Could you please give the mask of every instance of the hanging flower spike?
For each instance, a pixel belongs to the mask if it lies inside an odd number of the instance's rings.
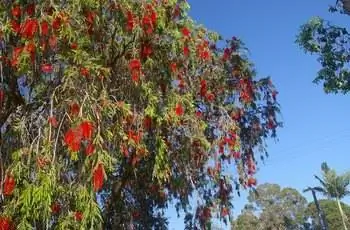
[[[82,134],[81,134],[80,130],[72,129],[71,127],[66,133],[64,139],[64,141],[71,151],[76,152],[80,150],[80,146],[82,138]]]
[[[190,51],[188,46],[184,46],[183,50],[184,56],[188,57],[190,52]]]
[[[23,48],[21,47],[16,47],[13,52],[12,61],[11,59],[11,64],[14,68],[15,67],[17,66],[19,57],[23,50]]]
[[[92,137],[94,129],[93,123],[89,121],[85,121],[80,124],[79,129],[81,130],[82,136],[85,140],[90,140]]]
[[[4,101],[5,97],[5,93],[3,89],[0,89],[0,109],[1,107],[1,106]]]
[[[175,108],[175,112],[177,116],[182,116],[184,114],[184,110],[181,103],[177,103],[176,107]]]
[[[49,25],[47,21],[43,20],[40,24],[40,30],[41,36],[47,36],[49,33]]]
[[[59,213],[61,209],[61,205],[57,202],[56,202],[52,204],[51,207],[51,212],[54,214],[58,214]]]
[[[257,182],[255,178],[251,177],[249,177],[247,183],[248,187],[251,187],[256,186]]]
[[[90,74],[88,69],[84,67],[82,67],[80,71],[80,74],[85,77],[88,77]]]
[[[57,128],[58,127],[58,123],[56,117],[52,116],[51,115],[48,119],[49,124],[55,128]]]
[[[36,19],[34,19],[28,18],[24,23],[21,29],[21,36],[28,39],[32,39],[37,31],[38,29],[38,23]]]
[[[126,30],[130,32],[132,32],[135,26],[134,16],[132,12],[130,11],[128,11],[127,14],[127,21]]]
[[[143,59],[147,58],[151,55],[153,51],[151,45],[147,44],[143,44],[141,48],[141,56]]]
[[[61,15],[57,15],[53,21],[52,22],[52,28],[57,31],[58,30],[60,29],[62,22],[62,20]]]
[[[76,42],[72,42],[74,43],[71,43],[70,48],[74,50],[76,50],[78,48],[78,44]]]
[[[10,230],[11,228],[11,222],[9,218],[5,217],[0,217],[0,230]]]
[[[104,173],[105,173],[103,164],[99,163],[97,167],[94,171],[93,174],[93,187],[95,192],[99,191],[103,186],[104,178]]]
[[[189,38],[191,33],[191,32],[187,27],[183,27],[185,28],[182,28],[181,33],[182,31],[182,35],[186,38]]]
[[[13,5],[15,6],[11,9],[11,13],[13,17],[18,19],[19,17],[20,19],[21,13],[21,9],[19,5]]]
[[[19,34],[21,30],[20,25],[16,20],[11,20],[11,27],[13,31],[17,34]]]
[[[45,63],[47,64],[42,64],[41,67],[41,71],[46,74],[49,74],[53,72],[53,66],[51,64]]]
[[[15,180],[13,176],[9,174],[7,175],[6,176],[4,181],[3,194],[6,196],[12,195],[13,192],[15,188]]]
[[[176,62],[171,62],[170,65],[170,69],[172,73],[176,73],[177,71],[177,66]]]
[[[202,79],[204,80],[201,80],[200,85],[200,96],[205,97],[205,96],[207,93],[207,84],[206,80]]]
[[[132,80],[136,82],[138,81],[141,73],[141,63],[139,59],[134,59],[129,62],[129,68],[132,76]]]
[[[80,111],[80,106],[76,103],[74,103],[70,105],[70,112],[72,116],[78,116]]]
[[[76,211],[74,214],[74,216],[75,220],[80,222],[81,220],[82,222],[83,217],[83,213],[79,211]]]
[[[26,8],[26,12],[29,16],[33,16],[35,12],[35,5],[36,4],[33,3],[29,4]]]
[[[95,149],[94,145],[93,144],[89,142],[87,146],[86,145],[85,154],[86,156],[90,156],[94,153]]]

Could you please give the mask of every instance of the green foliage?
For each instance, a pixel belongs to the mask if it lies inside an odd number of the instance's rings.
[[[249,204],[246,207],[242,214],[234,221],[233,225],[238,229],[278,229],[282,228],[291,229],[297,229],[301,228],[304,222],[304,213],[307,202],[305,198],[296,190],[292,188],[282,188],[276,184],[262,184],[257,187],[255,191],[251,191],[248,197]]]
[[[323,212],[324,212],[329,230],[344,230],[344,228],[342,222],[342,218],[340,214],[338,209],[337,202],[332,200],[319,200],[320,207]],[[318,215],[316,207],[314,203],[310,203],[307,208],[305,213],[305,215],[308,219],[309,216],[312,220],[313,225],[313,229],[318,230],[322,229],[321,228],[318,219]],[[350,217],[350,206],[346,204],[342,203],[341,204],[343,208],[344,212],[349,219]]]
[[[317,55],[320,63],[322,67],[319,71],[316,78],[314,80],[315,83],[323,83],[323,87],[326,93],[336,93],[340,92],[344,94],[350,92],[350,72],[349,67],[350,55],[348,47],[350,40],[348,29],[346,28],[334,25],[318,17],[315,17],[301,27],[301,29],[296,41],[300,47],[306,51]]]

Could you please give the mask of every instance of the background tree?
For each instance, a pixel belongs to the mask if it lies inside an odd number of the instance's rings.
[[[46,0],[0,1],[0,125],[1,129],[0,150],[1,208],[0,225],[2,229],[60,229],[165,229],[167,224],[164,211],[172,200],[178,209],[186,211],[185,222],[188,229],[207,229],[215,212],[225,222],[230,215],[231,199],[235,189],[254,187],[257,159],[265,157],[265,138],[276,135],[278,105],[276,101],[276,91],[269,78],[255,79],[254,67],[241,52],[244,47],[239,39],[233,37],[222,49],[216,46],[221,36],[195,23],[187,14],[190,5],[184,0],[115,1],[75,0],[66,1]],[[190,198],[194,194],[198,199],[196,210],[191,210]],[[232,167],[238,173],[232,174]]]
[[[279,229],[298,229],[302,227],[304,222],[304,213],[307,202],[305,198],[296,190],[292,188],[282,188],[276,184],[268,184],[268,183],[257,186],[256,191],[251,191],[248,197],[249,205],[247,210],[242,212],[234,222],[233,225],[234,229],[249,229],[253,225],[256,227],[251,229],[268,229],[272,230]],[[246,219],[251,215],[253,215],[251,222]],[[255,219],[256,217],[258,221],[255,226]],[[254,210],[255,216],[252,211],[252,210]]]
[[[254,230],[258,229],[259,223],[259,218],[255,215],[253,210],[248,208],[244,208],[246,209],[243,209],[241,214],[232,222],[231,227],[232,230]]]
[[[325,214],[326,219],[329,229],[330,230],[344,230],[344,227],[342,222],[342,218],[339,212],[338,205],[336,201],[330,200],[319,200],[319,203],[321,208]],[[308,218],[310,217],[312,220],[312,228],[310,229],[319,230],[321,229],[321,227],[318,220],[318,215],[317,210],[315,205],[312,201],[308,206],[305,212],[305,217]],[[344,213],[347,217],[350,217],[350,206],[346,204],[341,202],[341,205],[343,209]]]
[[[340,214],[342,218],[342,221],[344,229],[347,229],[347,221],[348,223],[347,217],[344,212],[342,208],[340,200],[344,198],[346,196],[350,194],[348,187],[350,183],[350,172],[345,173],[341,175],[337,175],[335,170],[329,168],[327,164],[328,163],[322,163],[321,167],[322,173],[322,178],[315,176],[316,179],[320,182],[321,186],[315,188],[316,191],[320,192],[325,196],[335,200],[337,203]]]
[[[301,27],[300,35],[298,35],[297,42],[305,51],[318,55],[318,61],[321,63],[322,67],[314,80],[315,83],[323,83],[324,89],[326,93],[348,93],[350,90],[350,72],[349,68],[350,56],[349,46],[350,42],[350,36],[347,28],[335,25],[318,17],[315,17]],[[345,0],[336,1],[336,5],[330,8],[331,12],[349,13],[349,1]]]

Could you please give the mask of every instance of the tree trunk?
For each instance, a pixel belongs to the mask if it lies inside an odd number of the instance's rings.
[[[342,208],[341,205],[339,198],[336,198],[336,199],[338,206],[341,216],[343,224],[345,230],[349,230],[348,229],[346,225],[346,222],[347,218],[344,213]]]

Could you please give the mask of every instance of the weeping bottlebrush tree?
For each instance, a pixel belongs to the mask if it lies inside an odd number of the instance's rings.
[[[254,175],[258,158],[265,156],[265,138],[276,135],[278,106],[276,99],[276,91],[269,78],[255,80],[253,67],[244,55],[244,48],[239,39],[234,38],[221,48],[215,45],[221,38],[216,34],[197,24],[186,14],[189,7],[187,1],[167,0],[142,1],[120,0],[71,0],[63,1],[5,0],[0,2],[0,73],[1,179],[1,206],[0,229],[143,229],[164,229],[168,225],[164,214],[170,202],[174,203],[178,211],[184,210],[187,229],[208,228],[212,217],[229,218],[232,205],[230,201],[235,190],[252,187],[257,183]],[[191,209],[192,196],[197,206]]]

